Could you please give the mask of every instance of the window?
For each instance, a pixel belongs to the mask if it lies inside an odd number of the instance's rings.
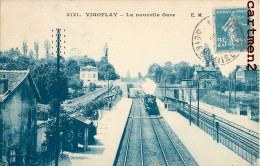
[[[16,150],[14,149],[10,149],[9,154],[9,163],[11,164],[16,163]]]
[[[205,82],[203,85],[203,89],[206,89],[207,88],[207,84]]]
[[[93,74],[93,78],[95,78],[95,76],[97,75]]]

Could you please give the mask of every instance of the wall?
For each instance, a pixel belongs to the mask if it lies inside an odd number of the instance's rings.
[[[84,84],[84,85],[88,85],[90,82],[94,82],[98,81],[98,71],[80,71],[80,79],[83,80]],[[95,74],[95,78],[94,76]]]
[[[37,125],[37,151],[39,154],[42,150],[42,144],[46,139],[46,133],[45,135],[46,130],[47,120],[46,122],[42,122],[42,123]]]
[[[36,138],[37,134],[36,123],[36,97],[34,92],[30,85],[28,78],[23,81],[19,87],[14,90],[2,104],[3,128],[3,142],[4,146],[3,151],[3,157],[6,161],[10,148],[16,148],[16,154],[22,156],[19,158],[17,158],[17,162],[21,163],[17,165],[25,165],[25,157],[27,153],[34,155],[36,154]],[[28,113],[31,112],[31,115]]]

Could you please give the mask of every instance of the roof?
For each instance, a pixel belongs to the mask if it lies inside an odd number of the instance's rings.
[[[88,125],[92,123],[94,121],[89,120],[89,119],[81,115],[73,116],[74,115],[71,116],[70,114],[70,117],[75,119]]]
[[[97,71],[98,70],[97,67],[92,66],[88,65],[89,66],[85,66],[80,69],[83,71]]]
[[[216,72],[217,71],[213,66],[209,66],[207,67],[195,67],[195,71],[200,72]]]
[[[3,78],[4,75],[7,80],[8,78],[8,87],[9,93],[8,93],[4,95],[0,95],[0,102],[2,102],[8,98],[9,95],[13,93],[26,78],[30,78],[29,79],[32,84],[31,88],[32,87],[35,91],[36,93],[36,97],[40,100],[41,98],[37,88],[30,74],[30,71],[28,70],[0,70],[0,78]]]
[[[248,70],[248,66],[246,65],[237,65],[235,70],[238,70],[240,68],[243,70]],[[257,70],[259,70],[259,65],[257,65]],[[253,71],[255,70],[250,70]]]

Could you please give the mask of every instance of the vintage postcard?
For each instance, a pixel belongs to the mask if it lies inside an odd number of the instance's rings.
[[[260,164],[259,155],[259,0],[174,0],[160,1],[140,0],[136,1],[102,0],[0,0],[0,166],[83,166],[87,165],[100,166],[221,166],[256,166]]]

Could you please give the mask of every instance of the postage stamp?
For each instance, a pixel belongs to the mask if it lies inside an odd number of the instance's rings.
[[[247,9],[243,8],[218,8],[213,10],[212,16],[208,16],[204,18],[200,21],[198,23],[194,29],[192,39],[192,43],[193,49],[199,59],[206,62],[206,59],[214,59],[214,63],[220,65],[225,65],[232,62],[239,56],[241,52],[246,52],[247,46],[247,30],[251,28],[247,23]]]
[[[247,9],[245,8],[235,8],[231,9],[229,8],[227,9],[215,9],[214,11],[215,32],[214,32],[216,36],[215,39],[215,46],[216,52],[231,51],[243,51],[246,49],[247,41],[246,39],[247,31],[249,28],[247,24]]]

